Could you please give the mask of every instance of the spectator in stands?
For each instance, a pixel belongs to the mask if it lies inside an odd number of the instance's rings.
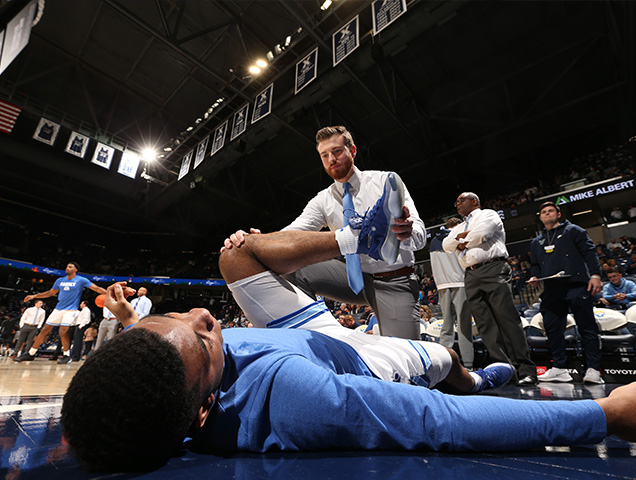
[[[340,315],[338,320],[341,325],[347,328],[351,329],[355,329],[360,326],[360,324],[354,320],[353,316],[349,314],[343,314],[345,315]]]
[[[609,216],[613,219],[611,220],[620,221],[625,220],[626,216],[625,215],[621,210],[619,206],[614,206]]]
[[[98,332],[97,323],[91,323],[87,328],[84,334],[84,348],[82,356],[82,359],[85,360],[88,354],[92,351],[95,339],[96,339]]]
[[[609,281],[607,274],[611,267],[607,264],[607,260],[601,258],[600,261],[600,272],[601,282],[603,283]]]
[[[428,325],[437,321],[432,311],[429,306],[424,305],[420,305],[420,321],[424,326],[428,326]],[[453,331],[453,338],[449,345],[443,345],[448,348],[452,348],[454,343],[454,329]]]
[[[616,259],[615,258],[611,258],[607,260],[607,265],[608,265],[610,269],[614,269],[618,270],[622,276],[625,272],[624,268],[620,265],[618,263]]]
[[[615,269],[608,270],[609,283],[605,284],[603,288],[603,294],[601,300],[603,304],[609,307],[620,308],[627,308],[630,302],[636,301],[636,285],[633,281],[624,279],[619,271]]]
[[[627,212],[627,214],[629,218],[630,221],[636,220],[636,207],[632,205],[629,205]]]
[[[630,275],[636,275],[636,253],[635,253],[631,255],[631,257],[630,261],[628,265],[627,271],[626,273]]]

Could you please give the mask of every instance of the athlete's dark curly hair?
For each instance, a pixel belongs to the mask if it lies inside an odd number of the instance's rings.
[[[63,433],[76,457],[86,469],[101,471],[146,471],[162,466],[180,445],[195,417],[202,400],[198,383],[188,390],[184,363],[177,349],[159,335],[144,328],[133,328],[101,346],[76,373],[64,398],[61,418]]]

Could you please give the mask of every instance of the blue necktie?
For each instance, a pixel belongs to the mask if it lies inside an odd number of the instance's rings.
[[[361,291],[364,286],[364,282],[362,272],[359,254],[348,254],[345,256],[347,272],[348,283],[353,292],[357,294]],[[343,226],[345,227],[349,225],[349,219],[355,212],[353,204],[353,200],[350,191],[351,184],[347,182],[343,184],[344,189],[343,202]]]

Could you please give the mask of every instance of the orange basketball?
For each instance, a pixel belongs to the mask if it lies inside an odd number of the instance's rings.
[[[95,299],[95,303],[97,307],[102,308],[106,305],[105,304],[106,294],[99,294]]]

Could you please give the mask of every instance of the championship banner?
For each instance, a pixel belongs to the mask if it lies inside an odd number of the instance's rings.
[[[218,127],[217,128],[214,133],[214,140],[211,149],[210,155],[212,156],[221,149],[224,145],[225,138],[228,125],[228,119],[223,124]]]
[[[136,178],[137,171],[140,163],[140,156],[136,153],[130,150],[124,150],[118,169],[118,173],[119,173],[133,179]]]
[[[115,149],[107,145],[98,142],[97,146],[94,153],[91,163],[98,165],[109,170],[115,150]]]
[[[17,119],[22,109],[9,103],[0,100],[0,131],[9,134],[11,133]]]
[[[232,141],[246,130],[247,123],[247,119],[249,104],[247,104],[235,113],[233,119],[231,132],[230,141]]]
[[[66,152],[81,158],[84,158],[89,141],[89,138],[77,132],[73,131],[69,139],[65,150]]]
[[[180,180],[188,173],[192,158],[193,152],[193,150],[191,150],[183,158],[178,177],[178,180]]]
[[[264,90],[260,93],[258,95],[255,102],[252,119],[251,123],[253,124],[261,119],[271,113],[272,108],[273,88],[274,84],[272,83]]]
[[[334,67],[356,49],[359,47],[359,15],[358,15],[342,28],[334,33],[332,37],[333,66]]]
[[[392,23],[400,16],[405,13],[407,9],[406,0],[375,0],[372,4],[373,35],[375,36]]]
[[[198,144],[193,169],[196,169],[202,162],[204,160],[205,154],[209,140],[209,134],[207,137]]]
[[[60,129],[60,125],[54,122],[48,120],[42,117],[34,133],[33,138],[39,141],[52,146],[56,139]]]
[[[316,47],[313,51],[296,64],[295,81],[295,94],[296,94],[314,80],[317,76],[318,47]]]

